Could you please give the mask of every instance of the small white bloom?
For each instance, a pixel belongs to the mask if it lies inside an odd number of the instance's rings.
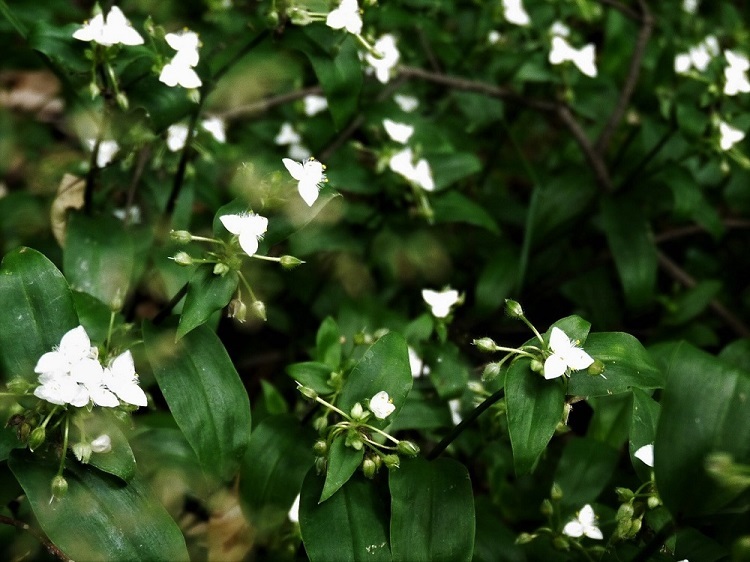
[[[290,123],[287,122],[283,123],[279,132],[274,139],[275,144],[280,145],[286,145],[297,144],[301,142],[301,137]]]
[[[425,365],[423,361],[412,347],[408,345],[408,356],[409,360],[410,368],[413,378],[417,378],[422,374],[429,374],[430,370],[429,366]]]
[[[730,149],[735,144],[745,138],[745,133],[739,129],[733,127],[724,121],[720,121],[719,125],[720,137],[720,148],[725,151]]]
[[[395,67],[401,57],[396,45],[395,37],[390,34],[384,34],[375,42],[374,47],[375,51],[381,55],[381,58],[377,58],[371,53],[365,54],[365,59],[376,76],[381,83],[387,83],[390,79],[391,70]]]
[[[102,140],[99,145],[99,148],[97,156],[96,164],[98,168],[102,168],[108,165],[112,160],[114,156],[119,150],[119,144],[114,140]],[[96,143],[95,139],[87,139],[86,143],[90,151],[93,150]]]
[[[565,374],[570,370],[575,371],[588,368],[595,360],[584,351],[584,350],[576,346],[560,328],[553,327],[550,334],[549,344],[552,354],[545,360],[543,370],[545,379],[551,379],[559,377]]]
[[[90,443],[92,452],[97,453],[109,453],[112,449],[112,445],[110,436],[106,434],[102,434],[96,438]]]
[[[682,5],[682,10],[687,13],[691,14],[695,14],[697,11],[699,3],[699,0],[683,0]]]
[[[389,161],[389,168],[396,173],[401,175],[418,186],[427,191],[433,191],[435,187],[430,165],[424,158],[420,159],[415,166],[413,162],[414,155],[411,149],[408,147],[392,155]]]
[[[327,98],[323,96],[315,95],[308,95],[303,98],[304,108],[304,113],[308,116],[313,116],[327,109],[328,105]]]
[[[181,123],[177,123],[170,126],[167,130],[167,145],[170,151],[175,152],[183,149],[187,140],[189,129],[187,125]]]
[[[451,418],[454,425],[459,425],[463,420],[460,411],[461,402],[459,398],[455,398],[448,401],[448,405],[450,410]]]
[[[404,95],[400,94],[394,94],[394,100],[401,110],[408,113],[413,111],[419,106],[419,102],[417,98],[413,96]]]
[[[498,43],[502,40],[502,36],[500,32],[496,30],[492,30],[488,33],[487,38],[487,40],[488,44],[492,45],[496,45]]]
[[[692,64],[691,59],[689,53],[680,53],[675,56],[674,63],[674,69],[675,73],[680,74],[684,74],[690,71]]]
[[[502,1],[505,19],[510,23],[521,26],[529,25],[531,20],[528,14],[525,10],[522,4],[522,0],[504,0]]]
[[[554,36],[567,37],[570,35],[570,31],[569,27],[560,21],[555,21],[550,28],[550,34]]]
[[[634,456],[640,460],[645,464],[650,467],[654,466],[654,444],[648,444],[641,447],[634,452]]]
[[[575,49],[568,43],[566,39],[556,34],[552,39],[552,48],[549,54],[549,62],[554,65],[557,65],[567,61],[571,62],[584,74],[590,77],[597,77],[597,70],[595,62],[595,47],[592,42],[579,49]]]
[[[200,87],[202,83],[201,79],[192,67],[187,64],[183,64],[182,60],[176,55],[171,62],[163,67],[158,80],[170,87],[180,86],[187,89],[194,89]]]
[[[119,406],[119,401],[117,397],[106,385],[104,370],[98,360],[86,359],[78,363],[71,371],[71,377],[85,388],[88,396],[86,403],[90,399],[95,405],[105,407],[115,407]]]
[[[239,244],[248,256],[252,256],[257,252],[260,240],[267,230],[268,222],[267,218],[250,212],[238,214],[224,215],[220,216],[220,221],[229,232],[238,236]]]
[[[199,54],[198,49],[200,45],[199,37],[197,33],[185,29],[179,33],[169,33],[165,35],[165,39],[171,48],[178,52],[174,57],[180,57],[180,65],[187,65],[193,67],[197,65],[199,61]]]
[[[140,224],[142,221],[142,216],[140,207],[133,205],[126,208],[115,209],[112,211],[113,217],[114,216],[120,220],[125,221],[127,220],[130,224]]]
[[[452,307],[458,303],[459,299],[459,294],[457,290],[451,289],[446,289],[440,292],[427,289],[423,289],[422,294],[423,299],[431,308],[432,315],[438,318],[445,318],[450,312]]]
[[[369,402],[369,410],[379,419],[384,419],[394,412],[396,408],[391,399],[386,391],[380,391],[371,398]]]
[[[686,52],[677,54],[674,61],[674,68],[676,73],[681,74],[688,73],[693,68],[700,72],[705,71],[713,58],[719,55],[720,51],[718,40],[715,36],[709,35],[700,43],[692,47]]]
[[[590,538],[598,540],[603,539],[603,534],[596,524],[596,517],[591,505],[586,504],[580,511],[575,518],[567,523],[563,529],[563,533],[570,537],[577,538],[585,535]]]
[[[103,14],[98,14],[72,34],[74,38],[83,41],[91,41],[106,46],[117,44],[130,45],[142,45],[144,41],[140,34],[135,30],[118,7],[113,6],[107,15],[105,20]]]
[[[85,388],[77,383],[68,373],[58,373],[54,374],[40,375],[39,380],[41,384],[34,391],[34,395],[41,399],[56,405],[74,404],[82,406],[88,403],[88,394]]]
[[[215,116],[213,117],[208,117],[201,122],[201,127],[212,135],[215,140],[220,143],[226,143],[226,137],[225,122],[220,118]]]
[[[299,523],[299,506],[301,497],[299,493],[295,499],[288,513],[288,519],[293,523]]]
[[[393,121],[389,119],[384,119],[383,125],[389,137],[395,141],[402,144],[406,144],[414,131],[414,126]]]
[[[360,35],[363,24],[357,0],[342,0],[337,8],[331,11],[326,18],[326,25],[334,29],[343,29],[355,35]]]
[[[139,380],[135,370],[134,364],[131,352],[129,350],[116,357],[104,371],[104,382],[108,389],[115,393],[120,400],[129,404],[137,406],[147,406],[147,399],[146,395],[139,385]]]
[[[55,349],[42,355],[38,361],[34,369],[36,373],[41,374],[60,373],[69,374],[72,368],[84,359],[95,359],[98,354],[95,349],[91,347],[90,339],[83,326],[79,326],[66,332],[61,339],[60,345]]]
[[[324,172],[325,168],[323,164],[311,157],[306,161],[301,163],[287,158],[282,159],[282,162],[294,179],[298,181],[298,192],[307,205],[310,206],[317,200],[320,188],[327,179]]]
[[[730,50],[725,50],[724,54],[729,65],[724,69],[725,81],[724,93],[729,96],[733,96],[739,93],[750,93],[750,82],[748,79],[747,72],[750,67],[750,62],[745,56]]]

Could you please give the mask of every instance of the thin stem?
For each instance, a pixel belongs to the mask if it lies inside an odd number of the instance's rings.
[[[20,530],[28,532],[52,555],[66,562],[74,562],[57,547],[45,536],[39,530],[35,529],[25,522],[0,514],[0,523],[14,527]],[[0,9],[4,3],[0,0]]]
[[[221,240],[206,237],[191,235],[191,241],[199,241],[212,243],[219,244],[223,244],[225,243]]]
[[[546,349],[547,347],[542,336],[535,327],[525,316],[526,315],[522,315],[518,317],[529,327],[536,337],[540,342],[543,348]]]
[[[351,421],[351,417],[340,409],[317,396],[316,396],[315,400],[319,403],[325,406],[330,410],[335,412],[339,414],[347,420]]]
[[[67,452],[69,437],[69,430],[70,420],[68,414],[65,417],[65,423],[63,435],[63,444],[61,456],[60,463],[57,474],[58,476],[62,475],[65,463]]]
[[[400,441],[387,433],[375,427],[368,425],[366,425],[367,428],[372,430],[390,440],[398,445]]]
[[[110,318],[108,328],[107,336],[105,340],[105,352],[108,354],[114,325],[114,321],[116,313],[114,311],[110,311]]]
[[[250,256],[252,258],[265,261],[278,262],[282,261],[280,257],[264,256],[264,255],[252,254],[254,255]]]
[[[251,300],[251,302],[254,302],[258,300],[254,293],[254,292],[242,272],[238,272],[239,277],[245,286],[250,296]]]
[[[676,126],[672,125],[662,136],[652,148],[638,163],[628,174],[626,178],[619,184],[618,189],[630,185],[635,179],[653,159],[662,149],[677,130]]]
[[[172,187],[165,210],[166,217],[171,217],[175,209],[176,203],[183,186],[192,145],[192,138],[194,134],[202,107],[204,96],[202,91],[200,101],[198,106],[192,114],[189,122],[186,141],[182,149],[177,171],[175,175]]]
[[[165,307],[153,318],[152,322],[154,325],[158,325],[162,323],[169,315],[173,309],[179,302],[187,293],[189,285],[188,283],[185,283],[178,291]]]

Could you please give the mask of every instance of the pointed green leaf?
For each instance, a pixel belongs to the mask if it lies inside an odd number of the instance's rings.
[[[327,365],[333,370],[338,369],[341,362],[341,334],[337,324],[333,318],[327,317],[321,324],[316,337],[316,357],[318,361]]]
[[[146,322],[143,327],[143,335],[147,356],[157,382],[178,425],[195,451],[204,470],[225,479],[231,478],[236,472],[249,440],[251,425],[250,403],[247,393],[223,345],[214,332],[205,326],[197,327],[176,343],[173,330],[158,330]]]
[[[568,441],[555,473],[555,481],[559,486],[563,493],[561,504],[572,511],[579,509],[584,505],[595,501],[610,481],[620,456],[619,451],[599,441],[585,438],[577,438]]]
[[[339,436],[331,443],[327,460],[326,477],[324,486],[320,496],[319,502],[324,502],[337,492],[353,475],[362,462],[364,454],[363,448],[359,450],[346,446],[344,436]]]
[[[433,350],[426,357],[432,366],[429,376],[441,398],[454,398],[463,393],[469,378],[469,368],[465,360],[461,355],[457,346],[449,342]]]
[[[500,230],[494,218],[480,205],[457,191],[452,190],[433,199],[431,203],[436,223],[465,223],[482,228],[499,236]],[[441,159],[433,164],[433,173],[435,177],[442,178],[438,169],[438,163],[442,163],[445,159]],[[462,175],[468,175],[481,169],[481,165],[477,168],[471,167],[464,170]],[[445,181],[446,185],[456,180]],[[443,182],[438,180],[439,185]]]
[[[188,290],[180,317],[179,324],[176,335],[178,340],[198,326],[206,322],[213,313],[227,305],[236,291],[239,281],[238,272],[230,271],[223,275],[214,275],[212,264],[204,264],[198,267],[188,283]]]
[[[325,395],[333,393],[335,389],[328,384],[332,371],[329,365],[323,363],[311,362],[289,364],[286,368],[287,373],[296,381],[305,386],[315,390],[318,394]]]
[[[69,557],[76,560],[102,560],[119,561],[148,560],[169,562],[189,559],[183,536],[175,523],[142,478],[136,476],[127,484],[96,470],[83,468],[73,460],[67,461],[64,476],[69,484],[67,494],[58,500],[51,501],[50,484],[56,473],[57,463],[45,463],[26,451],[14,451],[9,461],[10,468],[24,490],[39,524],[51,541]]]
[[[449,562],[468,561],[472,559],[475,530],[474,500],[470,478],[466,467],[452,459],[444,458],[430,462],[420,458],[403,460],[400,469],[389,471],[389,481],[392,501],[391,510],[391,547],[394,561],[415,562],[419,561],[432,562],[444,561]]]

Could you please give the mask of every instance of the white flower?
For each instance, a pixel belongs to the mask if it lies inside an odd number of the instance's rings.
[[[334,29],[343,29],[355,35],[360,35],[363,24],[357,0],[342,0],[337,8],[331,11],[326,18],[326,25]]]
[[[409,360],[410,368],[413,378],[417,378],[422,374],[429,374],[430,370],[429,366],[425,365],[422,360],[418,355],[416,351],[410,346],[408,346],[408,356]]]
[[[167,145],[170,151],[176,152],[184,148],[188,135],[189,128],[186,124],[178,123],[170,126],[167,130]]]
[[[39,379],[40,385],[34,391],[34,395],[41,399],[56,405],[61,405],[70,404],[80,407],[86,405],[89,399],[88,393],[84,387],[80,385],[67,373],[58,373],[54,374],[40,375]]]
[[[404,95],[400,94],[394,94],[394,100],[401,110],[408,113],[413,111],[419,106],[419,102],[417,98],[413,96]]]
[[[415,165],[413,162],[414,157],[411,148],[408,147],[392,155],[389,161],[389,168],[396,173],[401,175],[418,186],[427,191],[433,191],[435,186],[430,165],[424,158],[420,159]]]
[[[720,141],[720,148],[725,151],[730,149],[735,144],[744,139],[745,133],[739,129],[735,128],[723,121],[719,121]]]
[[[62,373],[69,374],[72,368],[85,359],[96,359],[98,355],[96,348],[92,348],[89,337],[83,326],[79,326],[68,331],[61,339],[60,345],[55,349],[42,355],[36,365],[34,371],[39,374]]]
[[[650,467],[654,466],[654,444],[648,444],[641,447],[635,451],[634,456],[640,460],[645,464]]]
[[[175,57],[180,57],[179,64],[195,67],[199,61],[199,56],[198,49],[200,45],[199,37],[197,33],[185,29],[179,33],[169,33],[165,35],[165,39],[171,48],[178,52]]]
[[[387,134],[392,140],[405,145],[414,132],[414,127],[410,125],[393,121],[389,119],[384,119],[383,124]]]
[[[134,363],[131,352],[128,350],[116,357],[104,371],[103,380],[108,389],[115,393],[120,400],[129,404],[137,406],[147,406],[147,398],[143,390],[140,388],[138,376],[135,371]]]
[[[724,93],[729,96],[733,96],[739,93],[746,93],[750,92],[750,81],[748,81],[747,71],[750,69],[750,61],[744,56],[729,50],[725,50],[724,54],[729,65],[724,69],[725,81]]]
[[[575,371],[588,368],[595,360],[583,350],[575,345],[561,329],[553,327],[550,334],[549,344],[552,354],[545,360],[543,370],[545,379],[551,379],[559,377],[565,374],[570,370]]]
[[[396,408],[391,399],[386,391],[380,391],[371,398],[369,402],[369,410],[379,419],[384,419],[394,412]]]
[[[431,308],[432,315],[438,318],[445,318],[450,312],[452,307],[458,303],[459,299],[459,294],[457,290],[450,289],[446,289],[440,292],[427,289],[423,289],[422,294],[423,299]]]
[[[279,132],[274,139],[275,144],[280,145],[286,145],[297,144],[301,142],[301,137],[290,123],[287,122],[283,123]]]
[[[461,402],[459,398],[448,400],[448,404],[451,416],[452,421],[454,425],[459,425],[463,420],[460,411]]]
[[[288,513],[288,519],[293,523],[299,523],[299,506],[301,497],[299,493],[295,499]]]
[[[175,56],[172,61],[163,67],[158,80],[170,87],[180,86],[187,89],[199,88],[202,84],[200,78],[191,66],[183,63],[179,56]]]
[[[554,36],[567,37],[570,35],[570,30],[568,26],[563,23],[559,21],[555,21],[550,28],[550,34]]]
[[[311,152],[307,147],[300,143],[296,143],[289,145],[288,155],[292,160],[303,161],[308,160],[311,156]]]
[[[496,30],[492,30],[488,33],[487,37],[487,41],[489,45],[494,45],[498,43],[502,40],[502,36],[500,32]]]
[[[719,54],[720,50],[717,38],[713,35],[709,35],[700,43],[690,48],[687,52],[676,55],[674,62],[675,73],[684,74],[688,72],[693,68],[700,72],[705,71],[713,58]]]
[[[563,529],[563,533],[570,537],[577,538],[585,535],[590,538],[598,540],[603,539],[603,534],[596,524],[596,517],[591,505],[586,504],[580,511],[575,518],[567,523]]]
[[[110,46],[115,44],[132,45],[142,45],[144,41],[140,34],[135,30],[118,7],[113,6],[107,15],[105,20],[103,14],[98,14],[72,34],[74,38],[83,41],[91,41],[106,46]]]
[[[287,158],[282,159],[282,162],[294,179],[298,181],[298,192],[308,206],[312,206],[317,199],[320,187],[327,180],[324,172],[325,168],[323,164],[311,157],[306,161],[301,163]]]
[[[132,205],[126,208],[115,209],[111,212],[115,217],[122,221],[126,221],[132,224],[140,224],[142,221],[141,209],[138,206]]]
[[[699,0],[683,0],[682,5],[682,10],[690,14],[695,14],[697,11],[699,3]]]
[[[521,26],[525,26],[530,23],[530,19],[522,4],[522,0],[504,0],[502,1],[505,19],[510,23]]]
[[[250,212],[238,214],[222,215],[220,220],[226,229],[231,233],[238,236],[240,246],[248,256],[252,256],[257,252],[260,240],[267,230],[268,222],[267,218]]]
[[[589,43],[580,49],[575,49],[562,36],[556,35],[552,38],[552,48],[549,54],[549,62],[554,65],[557,65],[570,60],[582,73],[590,77],[597,77],[597,70],[595,62],[595,47],[593,43]]]
[[[92,452],[97,453],[109,453],[112,449],[112,445],[110,436],[106,434],[102,434],[93,440],[90,444]]]
[[[225,122],[220,118],[215,116],[213,117],[208,117],[201,122],[201,127],[213,136],[216,141],[220,143],[226,143],[226,137]]]
[[[327,109],[328,105],[327,98],[323,96],[315,95],[308,95],[303,98],[304,108],[304,113],[308,116],[313,116]]]
[[[395,67],[401,57],[396,45],[395,37],[390,34],[383,34],[375,43],[373,47],[378,54],[382,55],[380,59],[371,53],[365,54],[365,59],[375,73],[377,79],[382,83],[387,83],[390,79],[391,70]]]
[[[71,372],[72,377],[86,389],[87,395],[86,403],[90,399],[96,406],[111,407],[115,407],[119,406],[119,401],[117,397],[107,386],[105,379],[105,372],[100,363],[92,359],[80,362]],[[77,406],[80,404],[72,404]]]
[[[119,144],[114,140],[101,140],[99,146],[99,151],[98,149],[96,164],[98,168],[102,168],[108,165],[112,160],[114,156],[119,150]],[[87,139],[86,142],[89,150],[93,150],[96,144],[95,139]]]

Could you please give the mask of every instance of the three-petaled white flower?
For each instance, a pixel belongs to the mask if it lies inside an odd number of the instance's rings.
[[[333,29],[345,29],[350,33],[358,36],[361,32],[363,24],[357,0],[342,0],[337,8],[331,11],[327,16],[325,24]]]
[[[599,540],[603,539],[603,535],[596,523],[596,517],[591,504],[587,504],[578,512],[577,516],[566,524],[563,529],[563,534],[574,538],[578,538],[584,536],[594,539]]]
[[[184,148],[188,138],[189,127],[183,123],[177,123],[170,126],[167,130],[167,140],[166,138],[167,146],[171,152],[176,152]]]
[[[391,70],[394,68],[400,59],[400,54],[397,48],[395,37],[390,34],[385,34],[377,40],[373,46],[374,50],[381,56],[379,57],[375,56],[371,53],[366,53],[365,58],[366,62],[370,65],[367,70],[370,72],[374,71],[376,78],[382,83],[387,83],[390,79]]]
[[[457,304],[460,298],[459,294],[457,290],[447,288],[440,292],[428,289],[421,290],[423,299],[431,308],[432,315],[438,318],[445,318],[450,312],[453,306]]]
[[[311,157],[306,162],[298,162],[288,158],[282,159],[282,162],[291,175],[298,183],[298,192],[308,206],[312,206],[317,199],[322,184],[326,181],[325,168],[323,164]]]
[[[681,74],[688,73],[692,67],[701,72],[705,71],[712,59],[720,53],[718,39],[714,35],[709,35],[700,43],[692,47],[686,52],[678,53],[674,60],[674,68],[676,73]]]
[[[720,143],[721,149],[725,151],[730,149],[735,144],[745,138],[745,133],[741,130],[734,127],[723,121],[719,121]]]
[[[144,43],[142,36],[135,30],[118,7],[113,6],[105,18],[103,14],[99,13],[90,20],[84,23],[83,26],[73,33],[73,38],[83,41],[92,41],[104,46],[109,46],[117,44],[130,45],[128,46],[140,45]]]
[[[375,416],[377,418],[382,420],[386,418],[394,412],[396,408],[391,399],[386,391],[380,391],[369,400],[369,409]]]
[[[135,371],[134,363],[131,352],[128,350],[114,358],[104,370],[103,381],[107,388],[116,394],[121,401],[138,406],[147,406],[147,397],[139,385],[139,381],[138,376]]]
[[[431,167],[425,158],[421,158],[414,164],[414,155],[411,148],[407,147],[392,155],[389,161],[389,167],[393,172],[397,173],[418,186],[427,191],[433,191],[435,188]]]
[[[108,165],[112,160],[114,156],[119,150],[119,144],[114,140],[100,140],[96,161],[96,165],[98,168],[102,168]],[[86,143],[89,149],[93,150],[96,145],[96,141],[93,139],[87,139]]]
[[[739,93],[750,93],[750,82],[748,79],[747,72],[750,68],[750,62],[747,57],[730,50],[725,50],[724,54],[729,65],[724,69],[725,81],[724,93],[729,96],[733,96]]]
[[[414,111],[419,106],[419,102],[417,98],[413,96],[406,95],[400,94],[394,94],[394,100],[395,102],[401,110],[408,113]]]
[[[171,87],[178,85],[190,89],[201,87],[202,83],[194,68],[199,62],[198,48],[200,44],[199,37],[195,32],[185,30],[179,33],[172,33],[166,34],[165,39],[172,49],[177,51],[169,63],[164,66],[159,77],[160,81]]]
[[[393,140],[401,144],[406,144],[414,132],[414,126],[394,121],[386,118],[383,122],[383,125],[389,137]]]
[[[510,23],[520,26],[528,26],[531,20],[528,14],[525,10],[522,4],[522,0],[504,0],[502,1],[505,19]]]
[[[212,116],[213,117],[208,117],[201,122],[201,127],[210,134],[218,143],[226,143],[226,133],[225,122],[220,117]]]
[[[558,65],[568,61],[572,62],[583,74],[592,78],[597,76],[597,70],[595,60],[595,47],[592,42],[579,49],[572,47],[565,38],[559,35],[555,35],[552,39],[552,47],[550,51],[548,59],[551,64]]]
[[[315,95],[308,95],[303,98],[304,112],[306,116],[313,116],[327,109],[328,105],[327,98],[323,96]]]
[[[640,460],[645,464],[650,467],[654,466],[654,444],[648,444],[641,447],[634,452],[634,456]]]
[[[275,144],[280,145],[289,145],[301,143],[301,137],[290,123],[286,122],[283,123],[279,132],[274,139]]]
[[[550,332],[549,347],[552,352],[550,356],[546,358],[543,368],[544,377],[548,380],[559,377],[567,373],[571,370],[575,371],[588,368],[595,361],[592,357],[568,338],[564,331],[554,326]]]
[[[248,256],[252,256],[257,252],[259,245],[259,241],[266,232],[268,224],[268,218],[250,212],[237,214],[221,215],[220,220],[226,229],[231,233],[238,236],[239,245]]]

